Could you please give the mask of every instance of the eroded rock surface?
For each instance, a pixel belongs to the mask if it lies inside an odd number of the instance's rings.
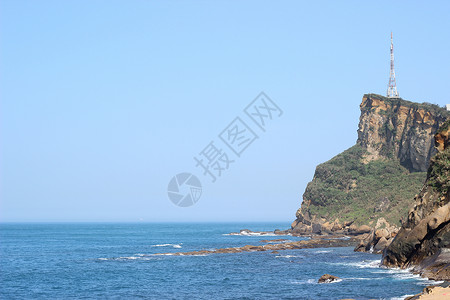
[[[400,217],[406,216],[411,200],[423,185],[426,178],[426,172],[431,158],[437,151],[434,146],[434,136],[440,127],[450,116],[449,112],[438,106],[425,103],[420,104],[400,99],[391,99],[368,93],[362,98],[360,120],[358,128],[358,139],[356,145],[343,152],[330,160],[317,166],[313,180],[307,185],[301,206],[296,213],[296,219],[291,225],[291,232],[298,235],[319,234],[355,234],[367,233],[374,228],[377,219],[384,218],[393,226],[400,227]],[[441,148],[448,144],[448,133],[442,131],[436,138]],[[369,229],[360,225],[368,225]]]
[[[415,270],[432,278],[450,280],[450,182],[450,153],[449,142],[450,124],[448,121],[436,135],[436,148],[440,151],[431,160],[426,183],[415,199],[414,207],[409,211],[408,218],[395,238],[385,251],[382,261],[384,265],[403,268],[415,266]]]

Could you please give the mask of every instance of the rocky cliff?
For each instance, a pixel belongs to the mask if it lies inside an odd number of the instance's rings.
[[[441,124],[445,121],[448,114],[444,109],[432,104],[420,104],[407,101],[400,99],[391,99],[376,95],[370,94],[364,96],[360,106],[361,110],[361,114],[358,131],[358,138],[357,143],[367,150],[366,160],[376,160],[384,157],[391,158],[397,158],[402,166],[413,172],[426,172],[430,159],[436,152],[434,144],[433,136]]]
[[[425,103],[420,104],[398,99],[390,99],[374,94],[366,94],[360,106],[361,114],[358,130],[358,139],[356,145],[317,167],[313,179],[306,187],[301,207],[296,214],[296,219],[291,226],[291,231],[296,234],[325,233],[355,233],[370,232],[370,228],[385,229],[385,239],[389,240],[401,223],[400,218],[406,215],[412,199],[423,185],[430,159],[436,153],[433,137],[439,128],[450,116],[449,112],[439,106]]]
[[[383,254],[383,265],[405,268],[415,266],[415,270],[434,279],[450,280],[450,149],[449,145],[450,139],[450,121],[447,121],[437,133],[435,137],[436,148],[438,152],[431,160],[427,175],[427,180],[420,192],[415,198],[415,203],[402,227],[395,238]]]

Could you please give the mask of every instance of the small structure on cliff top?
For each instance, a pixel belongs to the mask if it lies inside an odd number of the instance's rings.
[[[390,57],[390,74],[387,92],[387,97],[390,98],[398,98],[399,94],[397,90],[396,83],[394,65],[394,61],[393,42],[393,35],[391,31],[391,38]]]
[[[449,112],[450,110],[450,104],[446,104],[446,108]]]

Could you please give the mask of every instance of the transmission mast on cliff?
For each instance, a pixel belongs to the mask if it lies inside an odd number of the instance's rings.
[[[390,57],[390,74],[388,87],[387,92],[387,97],[390,98],[398,98],[399,96],[396,85],[395,74],[394,65],[394,61],[393,42],[393,36],[391,31],[391,38]]]

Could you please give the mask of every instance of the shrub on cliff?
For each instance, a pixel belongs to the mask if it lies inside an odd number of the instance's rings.
[[[343,221],[350,221],[355,220],[357,224],[366,224],[372,219],[383,216],[392,224],[400,225],[400,216],[405,215],[408,208],[407,204],[424,183],[426,176],[425,172],[410,173],[405,167],[401,166],[399,161],[394,159],[382,159],[364,163],[364,156],[366,152],[361,146],[356,145],[317,167],[313,181],[308,184],[303,198],[310,201],[309,209],[312,214],[322,216],[328,219],[338,218]],[[381,201],[386,202],[388,207],[378,208]]]

